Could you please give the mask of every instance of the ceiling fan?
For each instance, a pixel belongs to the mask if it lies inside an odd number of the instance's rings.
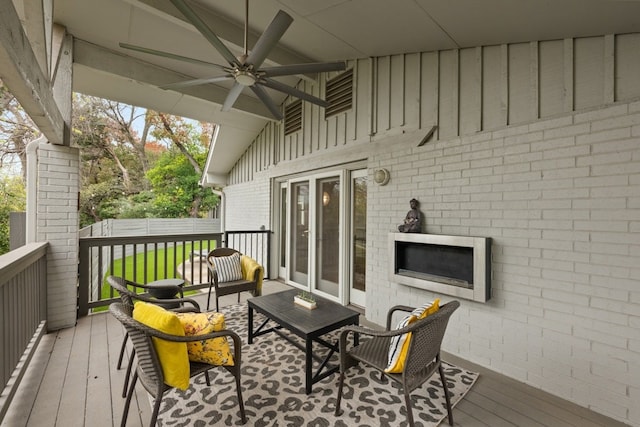
[[[249,52],[247,44],[248,36],[248,0],[245,1],[244,53],[236,57],[189,5],[185,0],[169,0],[184,16],[227,61],[230,65],[221,65],[183,56],[125,43],[118,44],[123,48],[145,53],[217,68],[225,73],[221,75],[207,78],[194,79],[160,86],[164,89],[173,89],[231,80],[235,81],[222,106],[222,111],[229,111],[236,101],[245,87],[249,87],[266,106],[275,119],[282,120],[282,114],[279,108],[263,87],[267,87],[323,107],[329,106],[326,101],[273,79],[273,77],[345,70],[346,66],[344,61],[297,64],[268,67],[261,66],[269,53],[275,46],[293,21],[292,17],[285,12],[280,10]]]

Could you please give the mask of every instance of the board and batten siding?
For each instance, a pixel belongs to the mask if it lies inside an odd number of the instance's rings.
[[[255,172],[263,171],[279,163],[303,158],[324,151],[337,149],[346,145],[368,142],[392,132],[436,129],[433,140],[443,140],[524,123],[640,97],[640,34],[625,34],[466,48],[433,52],[411,53],[349,61],[348,66],[354,69],[353,109],[325,119],[323,108],[304,102],[302,130],[284,137],[282,123],[271,122],[267,125],[230,171],[229,184],[252,181]],[[303,80],[298,88],[323,98],[325,82],[338,73],[320,75],[317,85]]]

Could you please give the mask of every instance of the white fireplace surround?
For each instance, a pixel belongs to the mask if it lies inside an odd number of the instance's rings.
[[[396,283],[479,302],[485,302],[491,298],[491,238],[462,236],[441,235],[414,233],[389,233],[389,280]],[[472,280],[467,281],[456,278],[450,278],[419,271],[405,270],[398,264],[403,262],[398,260],[398,244],[421,245],[437,247],[471,248],[472,254],[468,261],[472,260],[472,266],[463,266],[472,272]]]

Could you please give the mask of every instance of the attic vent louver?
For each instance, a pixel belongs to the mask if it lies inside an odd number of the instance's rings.
[[[329,105],[329,106],[325,108],[325,118],[328,118],[339,113],[346,111],[352,108],[353,88],[353,69],[351,69],[333,78],[326,83],[326,93],[325,98]]]
[[[285,106],[284,127],[284,136],[294,133],[302,129],[302,100],[297,100]]]

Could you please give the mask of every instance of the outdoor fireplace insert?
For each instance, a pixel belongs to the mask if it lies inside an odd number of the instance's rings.
[[[391,233],[389,237],[389,244],[391,265],[390,272],[390,280],[397,283],[480,302],[485,302],[491,298],[491,239],[482,237],[453,236],[411,233]]]

